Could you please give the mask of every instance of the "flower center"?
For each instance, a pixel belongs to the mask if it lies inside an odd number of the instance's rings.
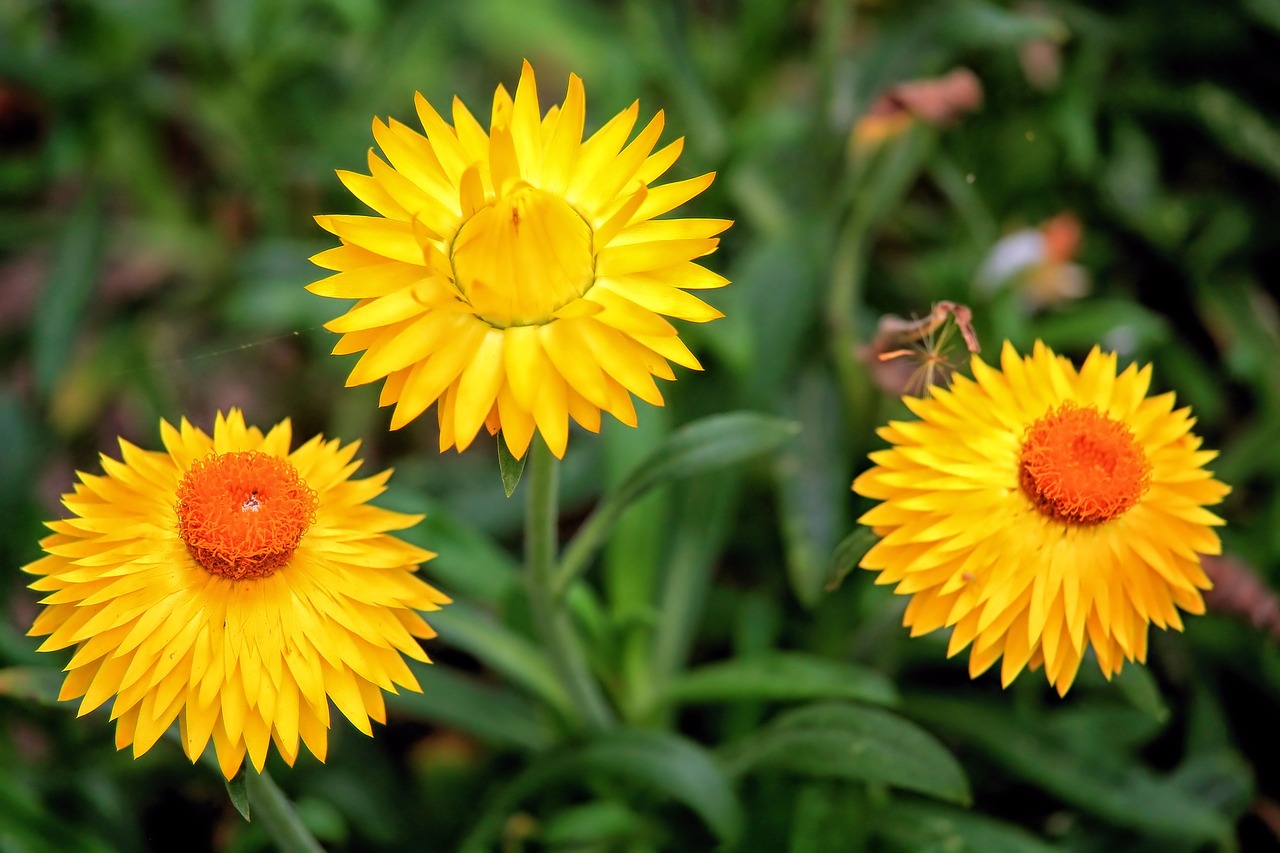
[[[1151,465],[1130,429],[1123,423],[1100,413],[1095,407],[1082,407],[1068,402],[1035,421],[1026,431],[1021,449],[1020,482],[1023,490],[1043,513],[1059,520],[1081,524],[1098,524],[1121,516],[1136,504],[1149,486]]]
[[[585,294],[594,281],[594,261],[591,228],[563,198],[527,185],[477,211],[460,229],[450,250],[456,285],[478,316],[497,328],[548,323],[555,311]]]
[[[268,576],[287,562],[316,517],[317,495],[301,478],[292,464],[286,460],[256,451],[210,454],[192,465],[178,486],[176,506],[180,535],[194,559],[210,573],[234,579]]]

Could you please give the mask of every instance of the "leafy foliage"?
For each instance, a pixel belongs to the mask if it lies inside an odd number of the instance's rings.
[[[385,505],[429,515],[410,537],[440,555],[423,570],[456,600],[435,618],[434,666],[415,668],[425,692],[390,699],[388,725],[369,741],[335,723],[328,761],[274,769],[303,826],[332,849],[839,850],[1244,849],[1276,841],[1263,818],[1280,794],[1268,709],[1280,700],[1280,652],[1260,630],[1227,612],[1188,618],[1186,634],[1152,635],[1151,666],[1106,683],[1088,665],[1066,701],[1026,676],[1003,692],[992,674],[972,682],[937,637],[910,639],[900,627],[902,603],[853,568],[868,545],[849,486],[886,419],[909,416],[858,353],[883,313],[923,317],[938,299],[969,304],[986,353],[1038,339],[1077,357],[1097,343],[1155,366],[1155,384],[1194,408],[1219,477],[1232,485],[1224,542],[1273,588],[1280,549],[1280,316],[1269,277],[1277,262],[1280,15],[1268,0],[1029,4],[980,0],[682,3],[492,0],[447,5],[366,0],[10,1],[0,4],[0,543],[7,572],[0,594],[0,845],[6,850],[268,849],[257,799],[246,824],[218,780],[163,743],[138,760],[115,753],[105,710],[79,719],[55,702],[59,669],[26,638],[36,600],[16,568],[37,557],[41,519],[59,517],[58,495],[120,437],[153,447],[158,417],[209,423],[215,410],[238,404],[259,424],[292,416],[296,433],[362,438],[369,468],[397,467]],[[571,69],[585,78],[596,123],[636,98],[687,140],[677,177],[719,172],[689,213],[737,220],[711,264],[734,283],[707,296],[726,318],[680,331],[707,368],[664,388],[669,405],[572,443],[561,474],[563,552],[557,591],[617,727],[574,728],[571,697],[534,628],[516,555],[523,501],[506,499],[520,473],[488,449],[440,456],[429,425],[391,434],[371,388],[343,389],[350,357],[330,357],[329,307],[302,289],[319,274],[305,259],[328,245],[310,215],[356,209],[331,172],[363,167],[371,115],[411,119],[413,91],[482,106],[497,79],[512,87],[525,55],[550,91]],[[873,145],[858,125],[889,88],[965,66],[982,82],[983,108],[939,126],[917,118]],[[997,282],[982,275],[998,239],[1068,213],[1081,227],[1074,272],[1033,269]],[[1067,288],[1084,272],[1088,294]]]

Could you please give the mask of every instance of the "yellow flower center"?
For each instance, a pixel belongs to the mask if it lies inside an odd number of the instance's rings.
[[[293,465],[287,460],[256,451],[210,454],[192,465],[178,486],[176,507],[180,535],[194,559],[210,573],[233,579],[268,576],[287,562],[316,517],[317,495],[301,478]]]
[[[1095,407],[1082,407],[1068,402],[1038,419],[1027,429],[1021,449],[1020,480],[1022,489],[1043,513],[1055,519],[1080,524],[1097,524],[1117,518],[1136,505],[1149,486],[1151,464],[1129,428],[1123,423],[1100,413]]]
[[[548,323],[557,310],[585,294],[595,280],[591,228],[573,208],[560,197],[531,186],[524,186],[476,212],[460,229],[452,245],[451,257],[456,285],[478,316],[497,328]]]

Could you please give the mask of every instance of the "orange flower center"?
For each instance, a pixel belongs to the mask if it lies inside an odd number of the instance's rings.
[[[497,328],[548,323],[555,311],[584,295],[594,282],[594,260],[591,227],[567,202],[552,193],[526,185],[479,210],[459,229],[450,251],[456,285],[478,316]]]
[[[193,464],[178,486],[176,506],[180,535],[194,559],[210,573],[233,579],[265,577],[287,562],[316,517],[317,496],[289,461],[257,451],[211,454]]]
[[[1021,449],[1020,482],[1023,490],[1042,512],[1055,519],[1080,524],[1098,524],[1121,516],[1136,504],[1149,486],[1151,465],[1130,429],[1123,423],[1100,413],[1095,407],[1082,407],[1069,402],[1044,415],[1028,427]]]

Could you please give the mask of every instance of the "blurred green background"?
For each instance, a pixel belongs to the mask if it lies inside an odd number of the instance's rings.
[[[397,468],[385,505],[431,516],[409,536],[442,555],[423,571],[459,603],[441,615],[422,694],[392,700],[390,722],[370,740],[338,722],[326,766],[307,756],[274,773],[315,835],[334,850],[948,850],[1250,850],[1280,846],[1280,661],[1274,593],[1280,544],[1280,326],[1274,287],[1280,263],[1280,1],[1063,2],[702,0],[698,2],[251,0],[0,0],[0,831],[0,850],[269,850],[267,835],[232,809],[218,773],[163,741],[138,761],[114,751],[108,718],[47,702],[61,664],[24,636],[37,606],[18,567],[37,556],[42,519],[59,516],[58,496],[121,437],[156,448],[160,417],[210,426],[215,410],[240,405],[259,426],[292,416],[296,433],[361,438],[367,469]],[[664,486],[626,512],[574,609],[596,671],[627,727],[606,737],[574,738],[558,723],[517,580],[522,501],[504,498],[491,445],[438,456],[432,415],[393,435],[374,388],[342,389],[354,357],[329,357],[336,304],[302,290],[320,274],[306,258],[332,244],[310,216],[359,210],[332,170],[363,170],[373,115],[412,121],[415,89],[442,106],[455,94],[482,115],[499,81],[513,90],[524,57],[536,67],[544,109],[560,99],[570,70],[585,78],[590,128],[640,97],[642,119],[664,108],[669,138],[687,137],[674,180],[716,170],[717,182],[683,212],[737,220],[707,265],[734,280],[709,296],[727,318],[682,332],[708,368],[664,387],[668,407],[640,410],[640,428],[574,434],[564,468],[564,534],[572,532],[603,493],[682,423],[716,412],[745,408],[798,421],[803,431],[774,453]],[[1224,544],[1259,576],[1182,634],[1152,636],[1152,662],[1106,684],[1089,659],[1065,701],[1028,673],[1003,692],[994,673],[970,683],[963,660],[945,660],[945,635],[909,640],[900,625],[904,603],[833,555],[864,506],[848,491],[883,420],[906,413],[857,355],[883,313],[922,317],[940,299],[969,304],[988,359],[1006,337],[1024,349],[1037,338],[1078,359],[1095,343],[1155,366],[1155,385],[1194,407],[1218,477],[1231,485]],[[946,83],[902,88],[965,67],[981,82],[981,108]]]

